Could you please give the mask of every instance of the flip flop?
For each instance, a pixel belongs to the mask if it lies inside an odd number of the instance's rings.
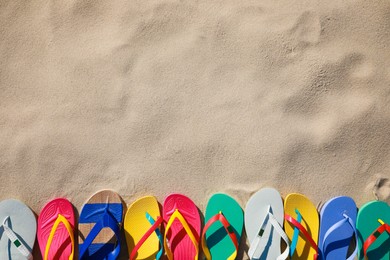
[[[38,227],[37,236],[40,250],[44,260],[50,259],[67,260],[73,260],[75,243],[74,238],[74,231],[75,223],[74,210],[72,205],[66,198],[57,198],[47,203],[43,208],[38,218]]]
[[[142,198],[141,198],[131,204],[126,213],[124,221],[124,226],[127,245],[130,256],[130,260],[137,259],[160,259],[163,252],[163,239],[160,231],[160,227],[163,220],[160,214],[159,204],[154,196],[147,196]]]
[[[163,217],[166,224],[164,238],[164,246],[168,259],[169,260],[175,259],[179,260],[184,259],[188,260],[193,259],[197,260],[199,252],[199,243],[201,227],[201,222],[198,209],[192,200],[185,196],[180,194],[172,194],[165,198],[163,209]]]
[[[358,232],[358,246],[359,248],[358,259],[364,259],[366,255],[369,259],[381,260],[379,259],[390,260],[390,206],[386,202],[380,201],[371,201],[361,207],[359,210],[356,224]]]
[[[25,259],[32,260],[32,255],[31,253],[34,245],[36,234],[37,225],[35,216],[31,209],[19,200],[10,199],[0,202],[0,259]]]
[[[319,217],[316,208],[310,200],[302,194],[292,193],[287,196],[284,203],[285,217],[284,227],[287,235],[291,242],[290,245],[290,255],[291,259],[318,259],[318,246],[317,246],[319,230]]]
[[[244,224],[243,212],[239,204],[231,197],[225,194],[217,193],[210,198],[206,208],[205,217],[205,221],[206,223],[202,233],[202,247],[207,260],[216,259],[223,259],[232,260],[236,258]]]
[[[249,200],[245,209],[245,227],[250,246],[248,252],[249,259],[286,259],[289,254],[289,241],[287,236],[283,229],[284,212],[283,203],[280,193],[276,190],[272,188],[263,188],[254,194]],[[283,239],[287,246],[283,253],[281,253],[281,239]]]
[[[355,203],[351,197],[341,196],[332,199],[325,203],[321,209],[320,218],[319,248],[321,253],[321,259],[342,259],[353,260],[357,253],[357,245],[354,251],[348,258],[348,250],[353,238],[357,241],[356,221],[357,213],[357,208]]]
[[[121,249],[120,245],[121,237],[121,230],[123,218],[124,205],[120,197],[116,192],[108,190],[104,190],[96,193],[85,203],[80,213],[79,226],[79,259],[90,259],[113,260],[117,259]]]

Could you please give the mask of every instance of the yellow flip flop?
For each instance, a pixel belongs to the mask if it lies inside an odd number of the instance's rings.
[[[155,197],[151,196],[147,196],[139,199],[129,206],[124,219],[124,226],[126,239],[130,260],[137,259],[160,259],[163,252],[163,239],[160,231],[160,227],[163,220],[160,213],[159,205]]]
[[[318,255],[318,245],[317,247],[319,232],[319,216],[316,208],[310,200],[302,194],[292,193],[287,196],[284,203],[285,219],[284,225],[286,234],[291,242],[290,249],[290,253],[291,259],[317,259]]]

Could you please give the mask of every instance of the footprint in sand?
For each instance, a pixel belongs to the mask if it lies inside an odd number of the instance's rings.
[[[390,203],[390,179],[388,178],[378,178],[375,184],[374,183],[373,192],[375,197],[379,200],[385,201],[389,203]]]

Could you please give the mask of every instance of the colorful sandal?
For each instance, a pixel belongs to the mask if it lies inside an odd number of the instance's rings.
[[[289,256],[289,241],[287,236],[283,229],[284,210],[282,198],[278,191],[272,188],[263,188],[254,194],[249,200],[245,209],[245,227],[250,246],[248,252],[249,259],[276,259],[280,260],[285,259]],[[281,253],[281,239],[283,239],[287,246],[283,253]]]
[[[201,227],[201,222],[198,209],[194,203],[186,196],[179,194],[171,194],[164,200],[163,217],[166,224],[164,238],[164,246],[168,259],[169,260],[175,259],[180,260],[184,259],[189,260],[193,259],[197,260],[199,252],[199,243]]]
[[[243,212],[239,204],[231,197],[225,194],[218,193],[213,195],[210,199],[206,207],[205,220],[206,223],[202,235],[202,248],[207,260],[216,259],[222,259],[233,260],[236,258],[242,233],[244,220],[243,217]]]
[[[358,235],[359,259],[364,259],[366,256],[369,259],[382,260],[390,260],[390,206],[386,202],[380,201],[371,201],[360,208],[358,213],[356,227],[357,225]]]
[[[25,259],[32,260],[32,250],[35,240],[37,227],[36,218],[30,208],[18,200],[12,199],[1,201],[0,204],[0,259]]]
[[[136,200],[128,209],[124,221],[124,226],[128,251],[130,255],[130,260],[137,259],[160,259],[163,253],[163,239],[160,231],[160,227],[163,220],[160,214],[159,204],[154,196],[147,196]]]
[[[44,260],[52,259],[65,260],[73,260],[75,247],[74,235],[75,219],[73,206],[66,198],[57,198],[47,203],[43,208],[38,218],[38,234],[37,234],[39,246]]]
[[[355,203],[352,198],[344,196],[336,197],[330,200],[323,205],[320,215],[320,225],[319,246],[321,253],[321,260],[332,259],[342,259],[353,260],[357,253],[357,245],[354,251],[348,258],[348,250],[353,238],[357,241],[357,233],[355,224],[357,215],[357,208]]]
[[[285,215],[285,221],[284,225],[286,233],[291,242],[290,247],[290,255],[291,259],[318,259],[318,246],[317,246],[319,230],[319,217],[316,208],[308,198],[300,194],[294,193],[287,196],[284,203]]]
[[[79,259],[90,259],[113,260],[117,259],[121,249],[120,245],[124,206],[120,196],[113,191],[107,190],[103,190],[93,195],[83,207],[80,214],[79,225]]]

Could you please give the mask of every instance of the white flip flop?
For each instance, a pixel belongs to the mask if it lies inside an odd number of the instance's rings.
[[[19,200],[11,199],[0,202],[0,259],[9,260],[32,260],[32,251],[35,241],[36,236],[37,224],[35,216],[31,209]]]
[[[249,200],[245,209],[245,226],[246,232],[250,245],[248,252],[249,259],[276,259],[278,260],[287,259],[289,254],[289,240],[283,229],[284,213],[283,201],[279,192],[272,188],[263,188],[254,194]],[[281,239],[283,239],[287,246],[283,253],[281,253]]]

